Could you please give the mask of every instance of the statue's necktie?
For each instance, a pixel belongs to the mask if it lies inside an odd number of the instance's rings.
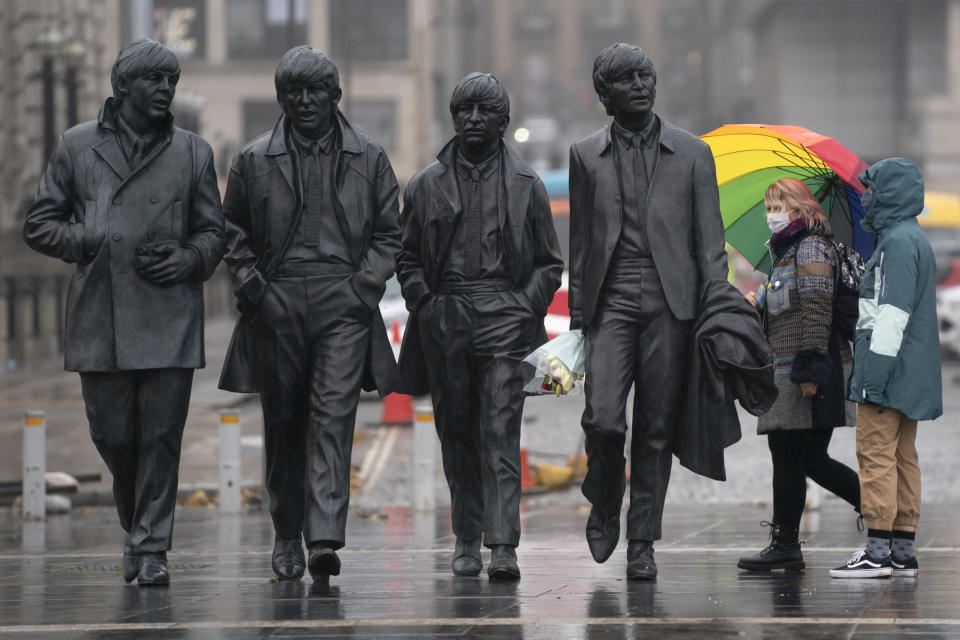
[[[472,182],[468,199],[468,208],[465,240],[467,276],[471,279],[479,279],[480,271],[480,257],[482,237],[482,192],[481,173],[477,167],[472,167],[470,177]]]
[[[644,150],[644,137],[640,134],[633,134],[631,141],[634,181],[636,188],[636,205],[643,216],[645,212],[646,197],[648,188],[648,181],[647,170],[643,154]]]
[[[319,149],[319,145],[315,143],[312,147],[311,154],[308,159],[309,164],[307,186],[306,208],[304,212],[304,240],[305,246],[312,247],[318,246],[321,233],[322,199],[322,174]]]
[[[631,139],[633,152],[634,174],[638,180],[645,182],[647,178],[645,160],[643,156],[644,146],[644,137],[640,134],[634,134]]]
[[[145,139],[142,135],[134,141],[128,160],[128,164],[131,170],[137,169],[142,160],[144,155]]]

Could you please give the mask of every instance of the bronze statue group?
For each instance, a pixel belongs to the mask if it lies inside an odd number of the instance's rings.
[[[486,571],[491,580],[519,580],[520,429],[524,399],[523,358],[547,340],[542,323],[564,269],[546,190],[538,175],[502,140],[511,118],[508,91],[492,73],[470,73],[454,87],[449,107],[455,134],[404,189],[402,212],[397,181],[384,148],[343,117],[338,69],[324,53],[302,45],[286,52],[275,71],[276,96],[283,113],[272,130],[248,143],[233,160],[222,204],[209,143],[174,125],[170,108],[181,71],[176,57],[159,42],[138,39],[123,48],[112,67],[113,92],[97,118],[62,134],[25,221],[24,238],[36,250],[76,265],[66,303],[65,369],[79,372],[92,440],[109,468],[123,535],[123,578],[143,586],[169,584],[166,554],[171,545],[180,450],[194,369],[203,366],[203,284],[223,258],[232,275],[240,314],[220,378],[221,389],[259,393],[263,409],[266,482],[275,537],[271,568],[279,580],[326,580],[340,573],[349,500],[351,449],[360,390],[430,394],[450,493],[454,575],[478,576],[484,568],[482,546],[490,550]],[[672,456],[713,477],[731,428],[739,438],[734,399],[756,413],[770,409],[779,393],[766,334],[771,307],[761,316],[727,281],[727,261],[713,156],[706,143],[655,114],[656,71],[640,47],[615,43],[594,59],[593,87],[613,122],[570,147],[570,328],[584,330],[586,350],[584,430],[588,469],[581,491],[592,505],[586,524],[587,545],[596,562],[606,562],[618,545],[626,475],[627,397],[634,390],[627,531],[627,578],[652,579]],[[875,428],[861,455],[864,515],[870,528],[867,548],[849,574],[888,574],[917,568],[912,542],[919,512],[919,467],[903,462],[920,420],[939,416],[939,361],[934,382],[929,353],[902,365],[905,348],[930,335],[923,246],[886,248],[887,258],[912,259],[917,282],[887,301],[883,257],[874,282],[870,260],[862,291],[873,314],[858,325],[873,364],[854,389]],[[398,363],[394,358],[378,307],[387,280],[396,273],[410,314]],[[803,568],[794,524],[778,522],[773,542],[748,569]],[[913,169],[878,166],[869,181],[878,204],[890,206],[897,181]],[[723,372],[712,370],[697,345],[706,340],[744,346]],[[929,392],[911,390],[911,406],[899,404],[902,388],[923,374]],[[788,297],[809,285],[798,278]],[[716,396],[716,384],[736,391]]]

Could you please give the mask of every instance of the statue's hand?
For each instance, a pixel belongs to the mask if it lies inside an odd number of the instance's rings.
[[[155,263],[143,266],[140,272],[148,281],[160,286],[170,286],[184,281],[190,278],[197,270],[199,257],[193,250],[177,247],[165,258]]]
[[[241,315],[249,317],[252,317],[259,305],[251,300],[241,291],[237,293],[237,299],[236,306]]]

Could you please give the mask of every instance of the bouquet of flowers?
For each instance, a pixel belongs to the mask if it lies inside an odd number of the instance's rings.
[[[527,394],[536,395],[551,393],[559,397],[567,394],[576,389],[581,389],[584,375],[584,362],[585,358],[584,337],[581,330],[574,330],[565,333],[542,345],[525,358],[524,362],[533,369],[524,389]]]

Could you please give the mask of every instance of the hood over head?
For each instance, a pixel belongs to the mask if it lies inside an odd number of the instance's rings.
[[[918,166],[911,160],[904,158],[888,158],[873,164],[860,176],[860,181],[873,191],[873,201],[870,211],[865,211],[865,218],[860,222],[864,229],[871,232],[879,232],[899,222],[915,217],[922,211],[924,204],[924,183],[922,174]]]

